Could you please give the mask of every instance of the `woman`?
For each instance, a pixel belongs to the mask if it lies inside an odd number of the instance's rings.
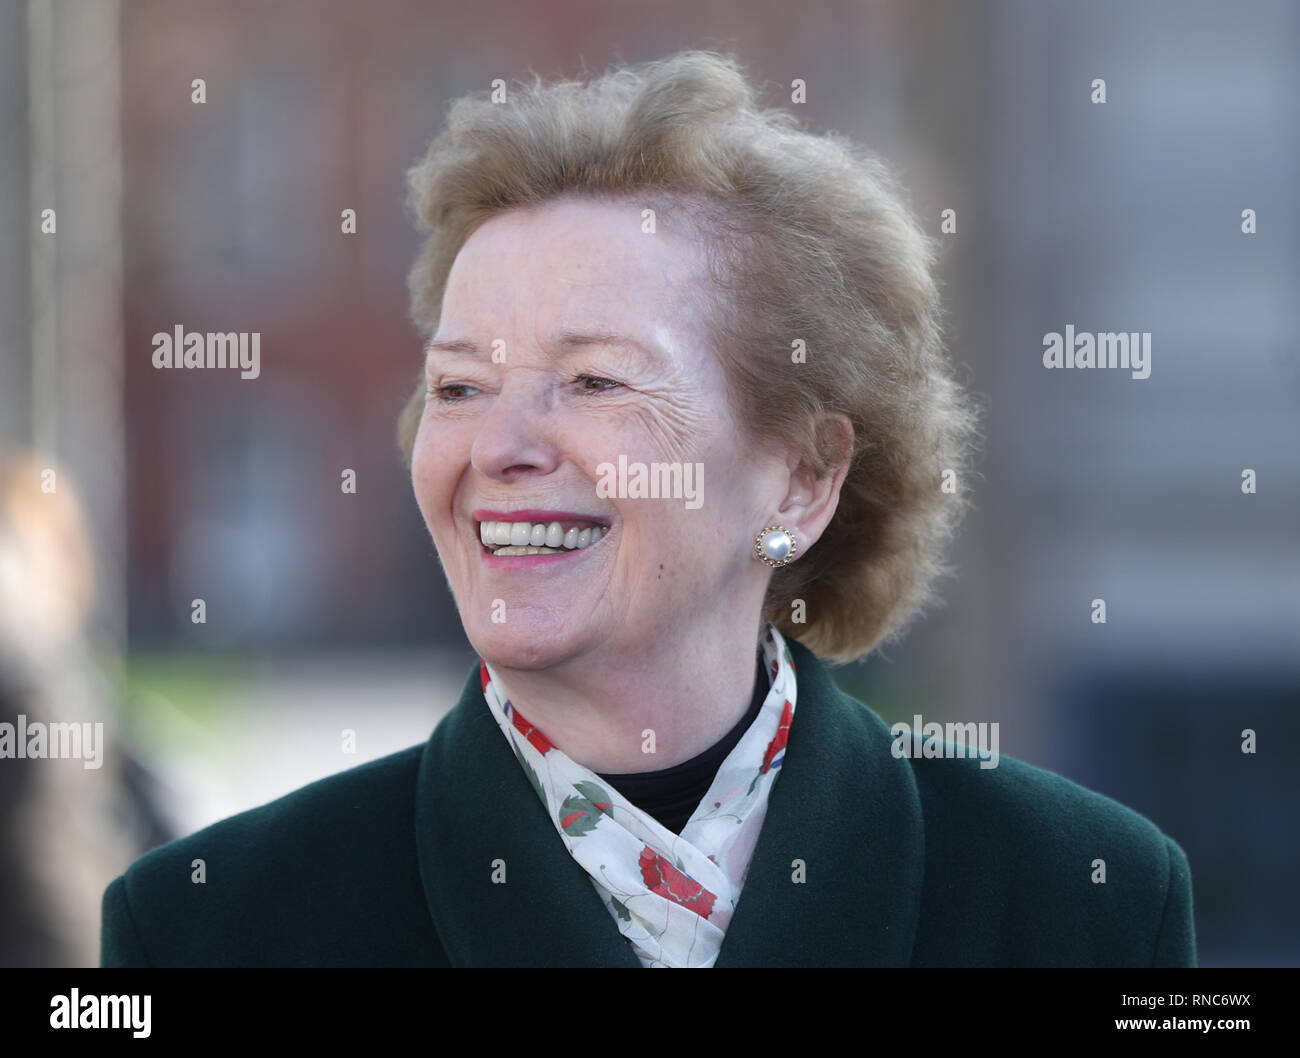
[[[317,783],[153,852],[136,863],[105,894],[103,964],[319,964],[600,966],[1189,964],[1195,960],[1189,870],[1182,851],[1141,816],[1061,778],[1009,759],[953,758],[893,735],[872,711],[838,691],[820,659],[855,659],[899,632],[927,599],[961,501],[940,486],[946,470],[962,476],[974,419],[941,351],[929,245],[881,168],[835,137],[808,134],[787,114],[761,109],[732,59],[694,51],[583,83],[534,84],[497,101],[463,98],[411,178],[413,200],[430,234],[411,278],[415,318],[428,332],[424,378],[400,425],[416,496],[479,663],[428,743]],[[204,860],[206,883],[190,884],[194,861]]]

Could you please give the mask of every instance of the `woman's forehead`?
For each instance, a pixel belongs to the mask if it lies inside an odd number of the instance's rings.
[[[691,325],[689,303],[699,287],[702,262],[696,247],[687,239],[644,231],[636,208],[599,202],[563,202],[527,210],[515,210],[490,218],[466,240],[448,276],[439,328],[440,335],[456,334],[482,327],[526,331],[541,336],[616,334],[644,342],[652,332]]]
[[[468,238],[456,256],[448,286],[460,273],[485,271],[499,274],[507,268],[550,278],[556,286],[603,289],[630,281],[645,281],[649,286],[662,285],[666,279],[691,277],[703,261],[696,239],[663,226],[658,216],[632,199],[615,201],[566,199],[503,212],[486,219]]]

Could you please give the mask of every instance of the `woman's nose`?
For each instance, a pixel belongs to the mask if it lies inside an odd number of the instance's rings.
[[[482,475],[499,480],[509,480],[531,471],[543,474],[553,471],[559,463],[559,454],[550,436],[548,421],[552,400],[543,374],[517,369],[508,372],[497,395],[491,398],[491,405],[482,419],[471,450],[471,463]]]

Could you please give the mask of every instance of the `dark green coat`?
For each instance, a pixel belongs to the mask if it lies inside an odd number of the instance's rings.
[[[791,640],[800,693],[782,770],[772,790],[766,822],[716,966],[1136,966],[1195,965],[1190,871],[1183,851],[1142,816],[1063,778],[1003,756],[994,769],[980,769],[977,759],[896,759],[890,730],[873,712],[841,691],[811,652]],[[150,852],[111,883],[103,897],[103,966],[640,966],[584,872],[570,856],[484,703],[476,665],[457,704],[426,743],[323,780]],[[190,881],[195,859],[206,864],[206,883]],[[1095,859],[1106,861],[1106,882],[1092,882]],[[495,860],[505,861],[506,883],[492,882]],[[794,860],[803,860],[805,882],[792,882]]]

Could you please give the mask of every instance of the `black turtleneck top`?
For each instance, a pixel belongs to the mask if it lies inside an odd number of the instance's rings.
[[[689,760],[669,768],[650,772],[619,774],[600,773],[600,777],[612,785],[629,801],[674,833],[679,833],[691,817],[711,785],[721,764],[738,743],[757,717],[771,688],[763,663],[761,650],[758,655],[753,696],[748,711],[720,741]]]

